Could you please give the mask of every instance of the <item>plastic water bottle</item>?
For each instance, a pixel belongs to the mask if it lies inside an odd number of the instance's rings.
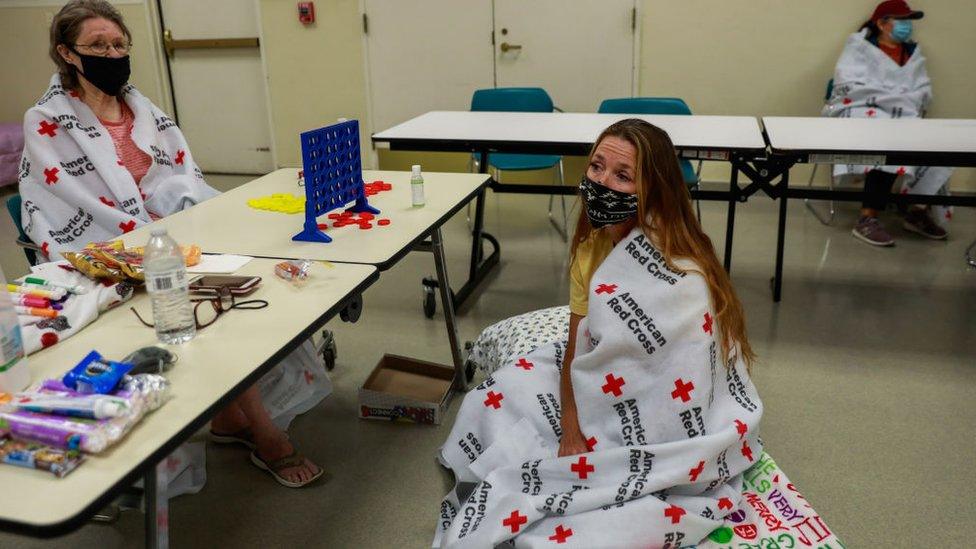
[[[413,165],[412,168],[411,187],[412,195],[412,204],[414,207],[425,206],[424,185],[424,181],[421,172],[421,165]]]
[[[22,338],[19,321],[12,301],[9,297],[0,300],[0,392],[13,393],[26,389],[30,382],[30,374],[24,352]],[[1,270],[0,279],[6,289],[6,281]]]
[[[177,344],[187,342],[195,336],[196,327],[188,292],[188,284],[184,256],[178,244],[170,237],[165,229],[154,229],[146,247],[143,263],[147,290],[151,298],[155,328],[159,341],[165,344]]]

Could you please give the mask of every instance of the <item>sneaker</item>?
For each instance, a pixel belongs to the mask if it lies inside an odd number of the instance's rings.
[[[882,224],[877,217],[865,216],[861,216],[852,231],[852,235],[857,238],[869,244],[877,246],[893,246],[895,242],[891,235],[887,232]]]
[[[941,240],[946,239],[948,235],[947,231],[934,221],[929,214],[928,209],[923,209],[911,208],[905,215],[902,225],[905,230],[916,233],[928,238],[936,240]]]

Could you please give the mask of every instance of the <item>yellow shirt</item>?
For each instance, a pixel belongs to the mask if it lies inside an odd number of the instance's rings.
[[[600,230],[593,230],[587,239],[580,243],[570,269],[570,311],[580,316],[588,316],[588,294],[590,282],[593,274],[611,252],[614,246],[612,239],[606,231]]]

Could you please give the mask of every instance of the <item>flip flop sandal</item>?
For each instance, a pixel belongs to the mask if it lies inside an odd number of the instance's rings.
[[[253,434],[249,428],[245,428],[233,433],[221,434],[211,430],[209,432],[209,439],[214,442],[220,444],[239,444],[244,446],[251,450],[257,449],[253,439]]]
[[[301,488],[313,482],[321,477],[324,473],[324,469],[320,467],[318,472],[305,482],[291,482],[279,474],[285,469],[301,466],[305,464],[305,457],[294,450],[290,455],[267,463],[258,456],[256,451],[251,451],[250,458],[253,464],[260,469],[268,472],[280,484],[286,487],[293,488]]]

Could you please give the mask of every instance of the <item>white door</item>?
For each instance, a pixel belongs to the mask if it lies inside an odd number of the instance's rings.
[[[497,87],[529,86],[546,88],[557,107],[568,112],[595,112],[603,99],[632,96],[636,88],[635,60],[636,8],[633,0],[494,0],[495,64]]]
[[[252,40],[237,43],[246,45],[231,47],[207,47],[229,45],[224,39],[257,39],[259,35],[259,18],[257,2],[253,0],[160,0],[161,18],[164,34],[167,30],[175,48],[167,56],[178,123],[190,146],[195,160],[204,172],[239,174],[265,174],[273,169],[268,96],[260,49]]]
[[[365,22],[372,131],[380,131],[432,110],[469,110],[472,93],[477,89],[493,87],[493,65],[491,0],[365,0]]]

